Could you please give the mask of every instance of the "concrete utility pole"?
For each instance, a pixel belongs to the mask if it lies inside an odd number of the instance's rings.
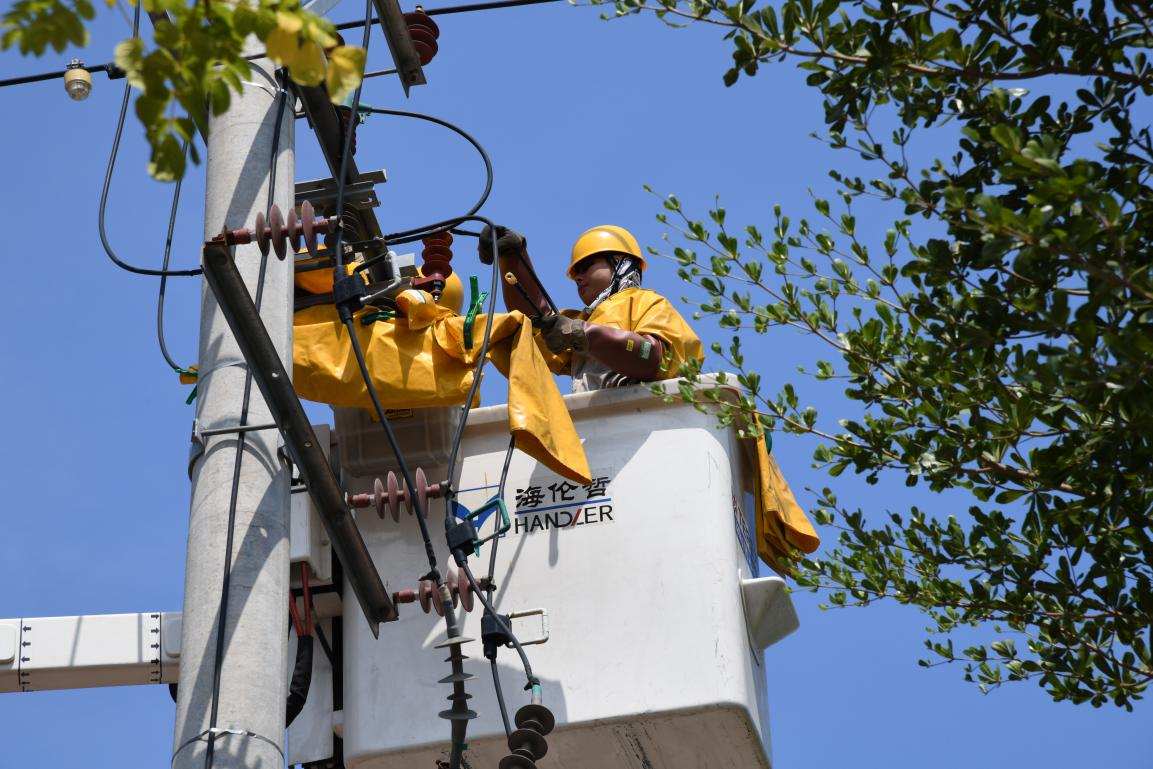
[[[230,583],[226,606],[220,608],[229,538],[229,512],[240,433],[231,432],[203,438],[203,451],[193,463],[179,683],[172,766],[176,769],[206,769],[206,752],[212,750],[214,769],[267,769],[284,765],[283,742],[285,723],[290,479],[278,456],[279,432],[269,429],[244,433],[244,446],[232,532]],[[249,81],[224,115],[211,120],[207,146],[206,240],[227,228],[250,227],[259,211],[267,214],[269,175],[280,96],[268,60],[252,62]],[[208,284],[203,285],[196,423],[200,431],[227,428],[240,424],[247,367]],[[273,253],[267,258],[260,314],[291,373],[291,335],[292,260],[279,261]],[[279,126],[273,201],[286,212],[294,203],[294,124],[292,99],[288,95]],[[257,295],[261,256],[255,244],[236,248],[236,261],[254,299]],[[260,425],[273,421],[257,387],[252,382],[247,424]],[[218,659],[218,632],[224,627],[223,652]],[[219,675],[214,724],[214,678]],[[194,434],[194,452],[201,448]]]

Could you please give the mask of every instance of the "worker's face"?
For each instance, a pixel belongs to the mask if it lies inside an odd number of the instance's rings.
[[[614,269],[613,262],[606,256],[591,256],[578,263],[572,271],[580,298],[586,305],[590,303],[604,290],[609,286],[612,280]]]

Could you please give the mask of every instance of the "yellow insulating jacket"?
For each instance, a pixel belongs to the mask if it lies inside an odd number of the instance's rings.
[[[608,297],[590,313],[564,310],[563,314],[593,323],[655,337],[661,340],[664,353],[658,379],[666,379],[678,376],[680,366],[690,358],[703,359],[703,347],[696,334],[668,300],[654,291],[638,288],[628,288]],[[558,356],[548,352],[541,341],[541,346],[552,370],[558,374],[571,374],[571,352]]]
[[[794,551],[798,550],[806,554],[814,552],[820,544],[820,540],[804,511],[798,504],[777,463],[768,451],[764,434],[755,438],[756,470],[756,536],[759,555],[764,562],[779,573],[788,574]]]
[[[465,348],[465,318],[418,297],[422,292],[404,292],[397,304],[408,316],[364,326],[360,322],[361,311],[354,319],[354,327],[383,408],[411,408],[458,405],[464,403],[474,376],[488,316],[477,315],[471,330],[472,348]],[[556,473],[581,484],[591,482],[588,463],[576,429],[544,359],[533,340],[531,321],[519,312],[494,315],[488,357],[509,380],[508,414],[517,447]],[[294,385],[301,398],[343,407],[373,408],[345,327],[331,304],[301,309],[294,317]]]

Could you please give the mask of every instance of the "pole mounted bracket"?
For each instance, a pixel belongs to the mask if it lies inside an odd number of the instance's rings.
[[[398,0],[372,0],[406,96],[411,86],[426,84],[420,56],[417,50],[407,23],[401,10]]]
[[[202,261],[204,275],[234,336],[282,436],[288,452],[306,486],[373,634],[378,636],[380,623],[398,619],[396,606],[386,589],[365,545],[338,481],[304,411],[285,368],[236,265],[230,249],[221,239],[205,243]]]

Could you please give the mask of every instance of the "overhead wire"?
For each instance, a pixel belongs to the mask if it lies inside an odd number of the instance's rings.
[[[167,281],[168,277],[167,272],[171,254],[175,226],[183,180],[183,176],[175,184],[169,219],[162,265],[162,274],[160,279],[157,303],[157,338],[162,355],[170,367],[176,371],[186,370],[174,361],[167,347],[164,330],[164,311]],[[186,140],[182,149],[182,153],[187,153],[188,141]]]
[[[489,565],[485,589],[491,599],[496,587],[495,580],[495,572],[498,544],[501,538],[499,534],[501,525],[500,515],[494,515],[494,535],[491,541],[489,556]],[[500,682],[497,661],[495,655],[490,660],[491,672],[493,677],[494,689],[505,731],[507,737],[511,736],[512,731],[508,716],[506,704]],[[504,499],[507,480],[516,443],[515,436],[511,436],[505,456],[497,492],[497,499]]]
[[[363,111],[370,114],[378,114],[405,117],[431,122],[453,131],[469,142],[479,153],[485,166],[486,178],[484,189],[476,202],[465,215],[384,236],[384,240],[389,246],[413,242],[434,233],[452,229],[472,216],[483,207],[491,192],[494,177],[491,159],[480,143],[465,130],[446,120],[428,114],[372,107],[364,107]],[[355,269],[359,272],[369,268],[388,257],[386,252],[364,262]],[[459,234],[478,236],[479,234],[460,230]]]
[[[497,0],[493,2],[469,4],[436,8],[424,8],[424,13],[429,16],[445,15],[556,2],[561,0]],[[0,88],[55,79],[65,76],[68,70],[61,70],[0,80]],[[110,79],[118,79],[125,74],[114,63],[110,62],[85,68],[90,73],[107,72]],[[367,21],[355,20],[334,25],[337,31],[357,28],[379,23],[377,18],[373,17]],[[363,77],[378,76],[384,74],[395,74],[397,70],[384,70],[367,74]],[[246,57],[247,59],[267,58],[266,51]]]
[[[107,255],[116,266],[131,273],[150,276],[163,276],[184,277],[200,275],[203,271],[199,268],[185,270],[151,269],[134,266],[122,261],[113,250],[108,238],[106,228],[106,210],[113,173],[125,122],[131,87],[130,83],[126,82],[117,125],[101,194],[98,211],[98,226],[101,243]],[[142,3],[136,3],[133,26],[133,39],[139,37],[139,23]]]
[[[46,81],[60,78],[66,75],[70,69],[61,70],[41,73],[0,80],[0,88],[17,85]],[[113,63],[107,63],[83,68],[90,73],[107,72],[109,79],[119,79],[125,76],[125,72]]]
[[[429,16],[443,15],[505,8],[554,2],[558,2],[561,0],[494,0],[493,2],[469,4],[436,8],[423,8],[424,13]],[[335,24],[335,30],[340,31],[359,27],[366,23],[358,20]],[[379,19],[374,17],[367,23],[372,24],[379,24]]]

